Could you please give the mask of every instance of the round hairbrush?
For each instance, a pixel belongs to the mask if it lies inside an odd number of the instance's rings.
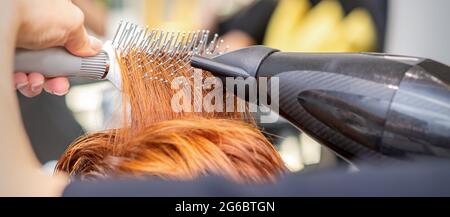
[[[138,54],[146,59],[147,62],[157,61],[160,55],[168,55],[181,61],[189,60],[192,55],[212,55],[217,54],[222,40],[218,40],[217,34],[210,40],[208,30],[203,30],[188,32],[169,32],[161,30],[151,30],[147,27],[142,27],[136,24],[121,21],[116,31],[112,40],[105,43],[102,50],[97,55],[88,57],[82,57],[76,56],[70,53],[63,47],[57,47],[38,50],[16,49],[15,56],[15,71],[28,73],[35,72],[39,72],[48,78],[55,77],[80,77],[97,80],[101,80],[105,79],[110,80],[116,87],[121,88],[121,72],[118,62],[120,57],[128,55],[131,53]],[[127,63],[128,67],[133,67],[140,64],[139,62]],[[143,76],[153,78],[151,70]],[[161,67],[171,67],[161,63]]]

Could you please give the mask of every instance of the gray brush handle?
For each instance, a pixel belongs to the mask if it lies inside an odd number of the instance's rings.
[[[109,60],[108,55],[104,50],[95,56],[87,57],[79,57],[71,54],[64,47],[55,47],[46,49],[38,50],[16,49],[15,56],[15,72],[24,72],[28,73],[33,72],[38,72],[42,74],[46,77],[83,77],[93,79],[103,79],[109,68]]]

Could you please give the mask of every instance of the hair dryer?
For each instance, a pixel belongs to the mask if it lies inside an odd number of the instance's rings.
[[[191,61],[191,66],[209,71],[215,75],[225,77],[266,77],[270,80],[276,76],[279,80],[279,114],[300,129],[345,158],[355,162],[384,162],[399,159],[413,159],[418,156],[450,157],[450,67],[430,59],[374,53],[289,53],[262,46],[252,46],[210,58],[195,55]]]

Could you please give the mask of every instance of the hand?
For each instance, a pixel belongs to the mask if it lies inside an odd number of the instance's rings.
[[[60,46],[64,46],[67,50],[75,55],[82,56],[89,56],[97,54],[101,49],[102,45],[101,41],[88,35],[84,26],[84,16],[81,10],[69,0],[16,0],[19,12],[19,29],[17,35],[16,46],[21,48],[38,49]],[[43,89],[50,93],[57,95],[63,95],[67,93],[69,88],[69,83],[67,79],[62,77],[47,79],[37,72],[27,74],[17,71],[14,75],[14,80],[16,88],[25,96],[32,97],[41,93]]]

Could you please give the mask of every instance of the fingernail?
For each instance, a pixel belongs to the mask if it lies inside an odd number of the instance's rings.
[[[22,82],[24,83],[20,83],[16,85],[16,89],[21,89],[27,86],[28,84],[28,82]]]
[[[89,40],[90,46],[93,50],[97,51],[101,50],[103,45],[102,41],[101,41],[98,39],[92,36],[89,36]]]
[[[63,96],[63,95],[67,94],[68,91],[62,92],[60,92],[52,91],[52,94],[59,96]]]
[[[35,83],[37,84],[32,84],[31,87],[31,91],[34,92],[35,92],[42,87],[43,83]]]

